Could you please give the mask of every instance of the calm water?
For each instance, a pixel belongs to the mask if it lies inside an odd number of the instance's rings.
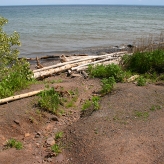
[[[123,43],[128,44],[132,44],[135,39],[140,37],[144,35],[145,36],[151,34],[158,34],[162,31],[164,31],[164,7],[150,6],[121,6],[99,5],[82,5],[78,6],[74,5],[66,6],[65,5],[61,6],[55,5],[57,6],[28,6],[0,7],[0,15],[8,19],[9,23],[5,26],[4,30],[8,33],[12,33],[14,31],[18,31],[20,34],[22,46],[20,49],[21,53],[21,56],[35,56],[51,54],[62,51],[68,51],[85,49],[91,47],[107,47],[113,45],[119,45]]]

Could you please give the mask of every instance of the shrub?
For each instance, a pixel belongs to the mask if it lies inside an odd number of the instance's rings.
[[[20,60],[18,59],[19,51],[17,48],[14,47],[20,46],[19,35],[17,32],[15,32],[11,35],[7,35],[3,30],[2,26],[8,22],[6,18],[0,17],[0,63],[0,98],[2,98],[13,95],[15,91],[17,91],[24,88],[28,86],[32,80],[32,71],[30,71],[29,64],[26,60],[22,59]]]
[[[137,85],[140,86],[145,86],[146,84],[146,79],[142,76],[140,76],[137,80]]]
[[[159,50],[155,50],[152,52],[137,52],[132,55],[125,55],[122,59],[123,66],[127,69],[130,69],[132,72],[143,73],[141,74],[149,72],[151,73],[155,72],[160,73],[164,72],[164,50],[157,49]]]
[[[101,92],[104,94],[106,94],[112,91],[113,88],[115,83],[116,83],[114,77],[110,77],[107,79],[105,78],[101,80],[102,84],[102,86],[101,84],[102,88]]]
[[[45,110],[47,110],[53,113],[57,114],[58,107],[61,101],[61,98],[59,94],[55,91],[53,87],[47,90],[42,91],[39,95],[39,100],[38,102],[39,106]]]
[[[117,83],[118,82],[122,82],[124,80],[125,74],[125,73],[119,65],[114,64],[110,64],[108,65],[98,65],[95,67],[94,68],[91,64],[88,68],[88,70],[90,74],[92,77],[105,78],[114,77]]]

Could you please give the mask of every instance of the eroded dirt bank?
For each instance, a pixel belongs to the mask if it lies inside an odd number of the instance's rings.
[[[18,164],[47,163],[78,164],[111,164],[109,163],[120,164],[124,163],[129,164],[135,164],[139,163],[146,164],[162,164],[164,160],[164,86],[158,85],[148,85],[143,87],[139,87],[134,84],[117,84],[114,91],[112,93],[101,98],[100,106],[101,106],[100,110],[93,112],[88,112],[85,116],[81,117],[80,116],[81,107],[85,100],[91,98],[92,94],[98,92],[100,89],[100,81],[97,79],[90,79],[86,80],[80,77],[71,78],[66,76],[64,73],[59,76],[51,77],[45,80],[50,81],[48,82],[33,85],[32,87],[21,92],[21,93],[44,88],[45,84],[56,87],[57,86],[63,87],[66,91],[78,89],[78,95],[76,103],[67,109],[63,108],[66,112],[57,117],[44,111],[40,111],[36,103],[37,101],[37,96],[23,99],[6,104],[0,106],[0,113],[1,117],[0,122],[0,164]],[[57,157],[53,156],[47,143],[47,139],[54,137],[57,132],[63,131],[63,138],[57,141],[61,143],[62,151]],[[4,145],[9,138],[15,138],[23,143],[23,150],[17,150],[14,148],[4,150]],[[63,82],[57,83],[52,83],[53,80],[59,80]]]

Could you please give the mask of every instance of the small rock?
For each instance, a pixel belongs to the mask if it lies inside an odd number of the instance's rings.
[[[59,121],[58,117],[54,116],[50,118],[52,119],[50,120],[55,121]]]
[[[28,137],[30,136],[30,133],[24,133],[26,134],[23,136]]]
[[[41,131],[40,133],[38,130],[37,135],[41,135]]]
[[[18,120],[14,120],[15,123],[19,125],[20,125],[20,121]]]
[[[47,144],[52,146],[53,145],[55,144],[55,141],[53,137],[49,137],[51,138],[48,138],[46,142],[47,142]]]
[[[39,138],[41,136],[37,134],[36,133],[35,138]]]

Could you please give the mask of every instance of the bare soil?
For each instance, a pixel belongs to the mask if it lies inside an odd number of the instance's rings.
[[[83,79],[83,77],[67,77],[65,73],[59,75],[53,76],[39,83],[33,85],[27,89],[17,93],[24,93],[36,90],[43,89],[47,84],[51,86],[63,88],[63,91],[78,91],[76,101],[71,107],[65,106],[61,107],[61,109],[66,112],[62,112],[56,116],[40,109],[37,105],[38,96],[35,96],[11,102],[6,104],[0,105],[0,164],[20,164],[47,163],[76,164],[159,164],[164,164],[164,86],[162,85],[149,84],[143,87],[139,87],[132,83],[122,83],[116,84],[114,91],[107,95],[101,98],[99,110],[95,111],[91,108],[83,115],[81,115],[82,106],[86,100],[90,99],[96,93],[100,91],[101,87],[99,79]],[[55,142],[59,144],[62,151],[59,155],[55,156],[55,154],[51,152],[50,146],[46,142],[48,138],[54,137],[56,133],[63,131],[63,137]],[[6,141],[12,138],[16,139],[23,143],[23,149],[17,150],[14,148],[5,149]],[[60,80],[60,83],[54,83],[54,80]]]

